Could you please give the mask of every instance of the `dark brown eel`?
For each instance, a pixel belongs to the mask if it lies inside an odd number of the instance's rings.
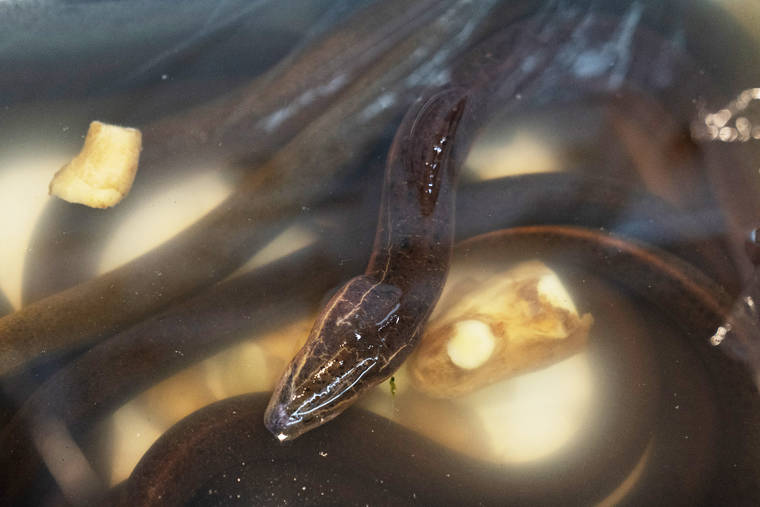
[[[399,127],[388,156],[383,193],[374,248],[365,274],[351,279],[330,299],[318,318],[304,346],[294,357],[276,388],[265,416],[265,425],[281,441],[295,437],[335,417],[368,390],[392,375],[414,349],[420,337],[422,328],[438,298],[445,282],[452,248],[454,203],[458,166],[461,162],[454,136],[465,109],[466,96],[464,90],[454,89],[439,92],[411,109]]]
[[[662,251],[583,227],[535,226],[499,230],[465,240],[456,246],[456,255],[466,258],[471,251],[487,252],[496,259],[540,258],[554,266],[578,267],[574,280],[590,272],[603,276],[631,296],[639,296],[655,307],[668,302],[666,311],[683,333],[694,334],[692,345],[706,365],[700,375],[709,375],[718,391],[716,402],[720,410],[739,411],[736,417],[722,418],[717,426],[704,418],[691,427],[691,440],[684,440],[678,425],[655,424],[666,413],[672,412],[672,392],[657,392],[658,368],[651,357],[638,357],[624,345],[640,334],[658,333],[651,340],[667,339],[660,323],[654,322],[638,332],[629,330],[608,353],[616,379],[608,410],[601,416],[616,439],[613,446],[604,437],[583,447],[570,463],[557,463],[550,471],[518,465],[495,465],[457,455],[377,415],[353,408],[326,426],[318,428],[283,446],[264,434],[264,426],[255,420],[265,411],[262,394],[232,398],[210,405],[180,421],[158,440],[137,466],[128,482],[113,494],[116,505],[203,505],[292,502],[325,505],[344,503],[490,505],[532,504],[565,505],[569,496],[580,505],[597,504],[625,478],[648,443],[656,440],[659,456],[649,472],[680,470],[698,474],[700,483],[687,492],[672,490],[672,477],[650,479],[649,488],[631,493],[632,504],[649,504],[666,498],[669,505],[694,505],[733,504],[759,498],[752,474],[735,478],[736,471],[754,467],[760,457],[760,447],[747,443],[760,436],[760,403],[748,374],[712,348],[704,338],[716,328],[732,299],[700,271]],[[599,315],[615,332],[626,320],[619,321],[613,302],[608,315]],[[701,428],[708,442],[697,443],[699,435],[695,428]],[[697,459],[705,444],[709,456],[703,460]],[[700,379],[679,379],[692,384]]]
[[[488,48],[484,55],[475,54],[452,72],[451,84],[467,83],[469,99],[468,112],[462,117],[460,101],[462,92],[451,90],[439,94],[409,111],[398,129],[388,157],[383,196],[375,245],[366,273],[346,283],[322,310],[305,344],[289,364],[276,387],[265,415],[265,426],[282,442],[333,419],[365,392],[391,376],[416,345],[425,322],[437,300],[446,277],[453,234],[453,211],[458,155],[447,150],[449,144],[458,144],[465,149],[476,127],[487,120],[493,108],[513,106],[521,100],[534,100],[561,81],[570,94],[608,93],[628,82],[651,85],[658,81],[636,50],[646,54],[662,42],[636,31],[641,7],[632,6],[622,21],[594,20],[591,15],[569,21],[550,9],[515,31],[505,30],[483,45]],[[628,38],[628,55],[617,55],[617,62],[591,42],[598,38],[602,47]],[[580,61],[570,65],[562,61],[563,46],[581,52]],[[441,175],[429,171],[439,165],[446,171]],[[454,137],[460,122],[463,140]],[[592,48],[582,52],[576,46]],[[616,63],[624,67],[613,71]]]
[[[120,331],[175,302],[231,274],[272,236],[272,222],[284,216],[293,216],[334,194],[341,174],[367,154],[388,129],[388,122],[396,119],[436,72],[441,72],[483,31],[483,18],[499,0],[426,2],[409,11],[394,5],[409,3],[395,0],[386,6],[385,1],[367,8],[371,10],[360,16],[359,27],[346,26],[294,60],[286,62],[245,93],[241,112],[235,102],[210,116],[224,115],[234,128],[247,128],[250,122],[266,120],[258,115],[286,115],[282,101],[297,105],[307,93],[314,101],[283,123],[284,133],[274,126],[265,140],[268,150],[247,150],[259,164],[243,177],[232,194],[204,217],[153,250],[101,276],[70,286],[71,280],[64,276],[64,288],[0,319],[0,375],[18,373],[28,362],[56,356],[78,347],[88,346]],[[51,212],[70,215],[70,223],[113,224],[104,214],[93,220],[92,211],[57,203]],[[199,119],[203,136],[210,113],[202,111],[168,123],[192,125]],[[352,65],[335,65],[335,47],[351,46]],[[59,231],[47,241],[67,243],[65,231]],[[239,137],[232,155],[238,163],[242,157]],[[392,94],[396,99],[388,104],[378,99],[384,94]],[[278,90],[262,94],[267,100],[254,100],[264,88]],[[173,141],[193,144],[182,135]],[[225,130],[215,133],[221,143]],[[409,78],[415,71],[419,73],[417,81]],[[155,174],[159,181],[162,173],[158,167]],[[315,87],[311,76],[319,76]],[[245,143],[255,144],[246,135]]]
[[[67,426],[76,440],[82,439],[97,422],[144,389],[228,345],[251,335],[258,336],[281,322],[271,316],[292,316],[302,308],[301,297],[313,308],[324,292],[362,269],[361,260],[369,257],[373,231],[367,226],[375,217],[380,198],[373,189],[382,182],[378,179],[356,198],[357,205],[344,202],[331,229],[319,231],[324,240],[259,272],[223,282],[131,328],[92,348],[54,375],[31,395],[22,393],[13,402],[24,405],[16,416],[0,433],[0,445],[7,453],[0,455],[0,469],[13,471],[0,477],[0,486],[13,498],[33,495],[28,484],[43,482],[38,471],[44,467],[28,433],[28,428],[41,420],[55,418]],[[619,182],[579,175],[558,173],[526,175],[461,185],[457,197],[456,237],[465,238],[506,227],[536,224],[582,224],[587,227],[612,231],[619,229],[639,242],[657,246],[700,265],[710,258],[709,243],[700,240],[700,224],[651,195],[638,192]],[[536,245],[512,239],[515,250],[535,251]],[[523,207],[540,199],[554,204],[545,209]],[[311,281],[307,292],[298,282],[307,276]],[[317,215],[316,222],[330,221],[330,213]],[[263,417],[263,405],[256,418],[257,424]],[[710,318],[706,328],[717,323],[716,318]]]

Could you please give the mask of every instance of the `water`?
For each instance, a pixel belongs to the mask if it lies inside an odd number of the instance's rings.
[[[0,50],[0,194],[0,311],[10,314],[65,289],[104,276],[144,254],[163,248],[175,262],[149,262],[110,280],[100,297],[72,318],[65,304],[37,314],[34,326],[69,326],[70,343],[41,342],[32,360],[2,376],[3,494],[10,503],[87,502],[106,494],[117,499],[138,461],[152,448],[141,470],[144,481],[165,468],[161,488],[197,503],[379,503],[676,504],[749,504],[758,501],[760,402],[752,376],[757,343],[714,347],[709,338],[722,321],[709,315],[709,301],[735,299],[753,272],[741,241],[756,222],[760,140],[752,140],[752,125],[760,124],[760,103],[748,102],[738,118],[723,119],[721,109],[759,86],[756,13],[748,2],[725,7],[714,3],[612,3],[603,7],[568,2],[553,16],[577,16],[577,27],[608,17],[620,20],[602,45],[579,29],[556,58],[542,62],[535,50],[521,57],[523,71],[546,64],[546,75],[503,97],[465,162],[458,201],[458,240],[504,228],[541,224],[581,227],[603,237],[616,237],[648,254],[629,257],[575,242],[529,243],[518,252],[488,244],[479,254],[496,258],[480,264],[499,273],[518,261],[540,260],[558,276],[579,312],[594,316],[586,344],[577,352],[457,398],[438,400],[420,393],[404,368],[394,376],[395,395],[386,381],[345,415],[288,446],[279,446],[260,424],[266,396],[308,332],[321,304],[343,280],[362,272],[372,245],[385,154],[397,122],[421,81],[457,77],[445,63],[473,38],[538,9],[531,1],[498,7],[500,15],[465,17],[469,3],[429,10],[428,35],[411,40],[390,56],[351,74],[348,61],[332,71],[327,63],[308,67],[315,89],[260,86],[245,107],[290,117],[264,123],[234,107],[234,117],[214,112],[245,97],[251,81],[290,54],[306,51],[369,1],[282,5],[266,2],[171,5],[132,1],[129,13],[113,2],[57,4],[46,7],[0,4],[0,17],[30,29],[8,28]],[[108,211],[86,210],[46,196],[51,175],[76,154],[92,119],[144,128],[146,144],[135,186],[123,203]],[[674,53],[650,55],[651,87],[618,88],[639,61],[630,37],[645,28],[671,43]],[[696,287],[680,286],[651,266],[673,256],[698,268]],[[182,244],[185,227],[202,227],[208,213],[230,213],[202,236]],[[598,74],[604,77],[600,91],[585,95],[556,77],[571,75],[587,84]],[[177,458],[176,449],[209,450],[199,462]],[[182,115],[212,100],[218,109],[194,110],[195,124]],[[108,314],[125,317],[102,330],[96,326]],[[187,417],[200,409],[225,425]],[[152,21],[144,26],[128,22],[139,15]],[[172,426],[184,419],[195,433]],[[467,263],[457,256],[453,276]]]

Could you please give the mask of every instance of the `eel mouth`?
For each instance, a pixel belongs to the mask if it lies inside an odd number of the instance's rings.
[[[325,423],[340,414],[355,398],[357,387],[363,377],[375,369],[378,361],[374,358],[367,358],[360,361],[353,367],[324,385],[314,379],[315,375],[306,375],[303,380],[290,382],[277,388],[273,394],[265,412],[264,423],[267,429],[281,442],[294,439],[306,432]],[[320,385],[320,389],[313,389],[314,385]]]

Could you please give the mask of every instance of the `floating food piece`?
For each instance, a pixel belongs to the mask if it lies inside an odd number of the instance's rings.
[[[537,261],[521,263],[512,269],[485,277],[472,273],[459,273],[450,281],[428,325],[419,347],[409,362],[410,374],[416,388],[430,396],[444,398],[459,396],[514,375],[549,365],[576,353],[586,344],[593,319],[589,313],[580,316],[557,276],[548,267]]]
[[[75,158],[56,173],[49,186],[49,193],[69,202],[82,204],[95,208],[107,208],[116,205],[130,190],[137,171],[142,141],[141,131],[135,129],[105,124],[94,120],[90,125],[82,150]]]

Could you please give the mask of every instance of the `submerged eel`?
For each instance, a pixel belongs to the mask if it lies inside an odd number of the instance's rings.
[[[161,135],[181,124],[223,145],[227,159],[263,161],[238,182],[235,191],[206,215],[154,249],[105,274],[86,280],[87,270],[71,270],[69,265],[82,266],[77,258],[84,251],[91,264],[98,257],[90,254],[108,237],[114,214],[120,215],[128,209],[119,207],[105,215],[57,203],[49,207],[55,225],[53,232],[40,228],[45,241],[34,241],[33,252],[54,252],[46,257],[33,256],[27,266],[33,280],[25,297],[36,300],[0,320],[0,376],[19,373],[31,363],[53,360],[70,351],[91,346],[231,274],[242,265],[277,232],[277,219],[302,214],[302,206],[313,207],[335,193],[337,184],[386,133],[387,122],[395,120],[425,85],[430,73],[440,72],[484,30],[482,20],[498,0],[476,3],[459,0],[421,3],[411,10],[401,8],[409,3],[397,0],[377,4],[353,22],[273,69],[242,93],[213,106],[212,118],[204,106],[145,130],[154,139],[166,139],[167,148],[148,151],[140,164],[157,178],[166,174],[154,166],[157,156],[195,143],[185,135]],[[282,104],[297,104],[308,101],[308,106],[288,109],[289,116],[265,135],[249,126],[283,114]],[[211,133],[204,127],[218,116],[226,119],[226,126]],[[136,203],[136,189],[150,187],[150,180],[139,178],[130,202]],[[396,101],[377,107],[379,96],[392,94]],[[418,81],[408,77],[422,66],[426,71]],[[242,141],[233,132],[239,128],[246,132]],[[88,245],[84,250],[75,248],[80,240]]]
[[[570,496],[579,504],[596,505],[626,478],[650,442],[659,441],[656,464],[648,463],[647,487],[632,490],[626,499],[631,504],[650,504],[673,491],[653,479],[661,470],[696,470],[702,484],[694,486],[685,496],[702,505],[756,503],[758,494],[750,475],[736,478],[736,470],[755,466],[759,450],[748,443],[759,434],[760,404],[748,373],[703,340],[695,339],[694,350],[705,362],[704,376],[712,379],[718,412],[739,410],[740,416],[727,418],[717,427],[706,420],[690,429],[688,440],[683,438],[681,426],[660,424],[663,409],[672,413],[673,393],[658,386],[657,361],[639,363],[643,358],[625,347],[616,348],[610,363],[616,378],[615,386],[608,386],[616,402],[600,417],[603,427],[615,428],[614,446],[605,438],[589,439],[568,462],[557,463],[556,468],[527,470],[523,463],[496,465],[456,454],[395,423],[361,409],[351,409],[335,421],[284,446],[267,437],[261,424],[250,424],[264,412],[264,393],[234,397],[206,406],[182,420],[161,436],[138,464],[127,482],[110,493],[111,505],[216,505],[235,502],[250,504],[285,503],[328,505],[377,503],[397,505],[500,505],[523,504],[564,505]],[[579,276],[589,270],[620,285],[625,293],[639,295],[652,305],[668,304],[664,311],[685,332],[700,337],[714,330],[732,299],[696,268],[665,252],[587,228],[553,225],[501,229],[457,243],[454,254],[466,257],[471,250],[491,252],[495,258],[538,257],[580,267]],[[631,323],[614,311],[601,316],[608,329]],[[694,460],[706,447],[719,453],[717,460]],[[681,417],[698,417],[695,410],[675,412]],[[640,339],[634,330],[623,342]],[[657,323],[638,332],[651,334]]]
[[[321,312],[302,349],[293,358],[275,388],[264,417],[264,424],[279,441],[291,440],[339,415],[363,394],[391,376],[415,348],[426,321],[439,296],[446,278],[453,238],[453,216],[457,166],[478,123],[482,125],[492,109],[516,104],[515,97],[535,98],[555,86],[558,77],[575,79],[584,93],[607,93],[629,80],[654,81],[650,68],[640,59],[632,58],[625,76],[589,70],[578,65],[565,68],[560,51],[546,43],[558,39],[571,47],[588,36],[586,22],[568,22],[555,14],[548,15],[548,25],[539,16],[517,32],[504,31],[486,43],[489,51],[475,56],[453,72],[449,88],[412,108],[401,123],[388,156],[381,209],[373,252],[365,274],[352,279],[337,291]],[[613,29],[601,22],[598,36],[621,37],[626,23],[635,23],[639,15],[633,7],[624,23]],[[628,42],[652,50],[646,35]],[[532,48],[531,61],[516,58],[525,46]],[[465,96],[469,96],[467,113],[463,118]],[[454,142],[454,135],[458,130],[462,138]]]
[[[350,280],[338,290],[322,310],[304,346],[293,359],[275,390],[265,415],[265,425],[281,441],[293,438],[336,417],[362,394],[387,378],[404,362],[419,340],[423,326],[439,297],[447,275],[453,241],[454,203],[459,154],[453,138],[465,110],[466,96],[464,89],[450,89],[439,92],[408,112],[401,124],[389,152],[377,231],[372,254],[365,273]]]
[[[189,487],[185,490],[185,484],[180,482],[179,479],[185,479],[189,482],[187,485],[197,489],[204,481],[197,476],[204,472],[208,472],[209,462],[203,458],[196,460],[188,459],[189,452],[193,451],[198,444],[197,439],[188,438],[181,439],[183,446],[175,445],[168,446],[172,458],[176,458],[175,463],[181,463],[186,465],[199,474],[195,476],[185,473],[178,474],[175,476],[171,476],[167,473],[166,460],[157,460],[162,464],[157,469],[162,472],[155,476],[148,473],[143,474],[147,478],[146,489],[152,492],[158,491],[158,485],[164,485],[168,488],[177,491],[191,492],[195,490]],[[51,399],[60,404],[62,413],[61,418],[68,418],[75,419],[83,426],[90,422],[88,419],[92,418],[93,410],[98,410],[103,409],[103,406],[93,402],[93,398],[86,395],[81,395],[81,410],[76,417],[69,414],[69,409],[71,405],[70,400],[63,396],[52,396],[53,390],[58,379],[55,379],[46,385],[46,389],[42,392],[39,392],[35,400],[26,407],[25,416],[33,415],[37,415],[41,412],[43,407],[48,408],[51,404]],[[527,42],[523,45],[519,44],[521,39],[517,39],[516,47],[512,56],[515,58],[526,54],[539,55],[543,54],[542,51],[550,55],[559,54],[562,47],[562,39],[556,41],[548,37],[544,37],[541,44],[536,45],[539,47],[533,47],[537,39],[541,38],[540,30],[532,31],[527,30],[520,33]],[[111,350],[114,354],[110,357],[122,359],[129,356],[124,354],[124,350],[128,350],[128,347],[138,345],[138,339],[142,339],[146,341],[154,341],[149,333],[144,330],[139,331],[135,331],[131,337],[121,336],[123,340],[119,345],[124,348],[117,350],[116,344],[112,342],[103,344],[104,347],[93,349],[94,354],[88,354],[87,359],[90,361],[87,366],[97,365],[101,366],[104,371],[113,366],[106,365],[104,361],[96,361],[96,359],[101,358],[98,354],[105,350]],[[336,426],[330,425],[330,428],[324,428],[325,431],[335,431],[335,434],[341,436],[339,445],[336,445],[336,449],[342,448],[349,449],[352,451],[357,450],[356,454],[360,455],[364,449],[353,445],[349,446],[341,445],[345,443],[345,429],[349,428],[356,433],[349,434],[352,440],[366,441],[369,442],[371,438],[378,438],[378,435],[370,436],[368,430],[364,433],[360,433],[361,429],[367,427],[355,421],[349,425],[351,415],[347,415],[347,419],[341,418],[341,420],[335,422]],[[7,438],[9,434],[16,435],[22,433],[21,428],[23,428],[24,422],[29,419],[33,419],[33,417],[18,417],[14,422],[11,432],[6,432],[4,442],[12,441],[12,445],[3,448],[14,450],[16,452],[7,452],[4,457],[8,465],[7,470],[11,470],[18,466],[19,460],[19,454],[24,452],[28,453],[35,454],[34,448],[28,445],[27,440],[22,440],[14,441]],[[676,284],[670,283],[670,279],[666,275],[663,279],[656,269],[646,269],[648,264],[634,263],[633,269],[623,272],[634,278],[632,280],[642,281],[648,279],[649,276],[654,277],[654,280],[662,283],[654,284],[666,290],[672,288],[677,288]],[[258,405],[254,408],[244,414],[251,417],[244,417],[245,424],[238,433],[237,428],[233,429],[228,425],[223,425],[223,429],[213,433],[220,438],[226,434],[233,434],[250,441],[254,440],[258,442],[260,439],[257,433],[253,434],[248,432],[250,427],[250,420],[253,416],[259,421],[262,405]],[[706,304],[696,306],[696,310],[710,310],[708,311],[698,311],[696,315],[690,315],[695,318],[691,320],[686,319],[681,321],[693,331],[692,327],[700,325],[700,330],[703,330],[700,324],[704,321],[709,321],[705,326],[709,328],[715,316],[712,310],[718,308],[721,314],[724,313],[721,305],[712,305]],[[392,427],[392,435],[387,435],[385,440],[373,442],[378,445],[370,445],[376,454],[367,454],[369,457],[368,461],[373,461],[384,464],[383,457],[392,453],[394,446],[389,447],[386,445],[388,441],[387,438],[396,438],[396,443],[399,444],[399,428]],[[126,392],[136,390],[134,383],[129,382],[126,374],[122,375],[116,375],[122,384],[118,389],[114,389],[114,392],[118,392],[118,396],[114,395],[109,403],[105,403],[106,407],[115,405],[114,399],[124,397]],[[77,373],[82,380],[87,380],[88,385],[92,385],[94,391],[102,390],[102,382],[94,381],[91,377],[92,368],[70,368],[64,373]],[[323,432],[315,432],[299,440],[292,446],[286,449],[294,456],[298,457],[298,464],[299,468],[304,462],[302,458],[306,455],[306,451],[299,450],[299,447],[294,447],[309,441],[312,436],[317,437]],[[583,250],[590,255],[596,253],[604,254],[604,259],[609,258],[610,253],[599,246],[604,244],[595,237],[590,237],[588,242]],[[420,464],[420,461],[415,461],[408,467],[400,467],[399,470],[405,475],[409,468],[418,469],[422,471],[430,472],[433,468],[439,456],[433,453],[431,461]],[[499,494],[503,495],[504,483],[507,479],[503,474],[496,474],[491,476],[490,487],[501,491],[493,491],[494,495]],[[604,31],[606,25],[602,24],[601,28],[595,23],[588,22],[580,23],[593,35],[597,35],[597,30],[599,30],[599,39],[606,42],[605,36],[610,34]],[[12,474],[8,474],[8,480],[19,489],[23,489],[18,486],[22,481],[30,480],[36,475],[32,473],[27,474],[15,472]],[[442,477],[442,474],[429,473],[419,474],[423,477],[430,487],[438,487],[443,485],[440,483],[449,483],[453,481],[443,480],[434,480],[435,477]],[[644,55],[660,54],[669,55],[668,51],[663,51],[660,46],[644,45],[643,49],[638,50]],[[149,464],[149,459],[144,461],[143,466],[139,467],[133,477],[132,484],[139,490],[138,478],[141,472],[148,472],[146,464]],[[171,348],[167,348],[169,354],[163,353],[163,355],[156,354],[157,358],[169,360],[175,360],[176,351]],[[679,306],[683,298],[681,297],[664,297],[660,300],[668,302],[672,305]],[[357,456],[347,450],[348,455],[345,462],[351,461],[349,468],[355,468]],[[375,374],[381,369],[374,367],[370,370],[365,370],[365,374],[361,380],[367,380],[373,374]],[[509,46],[488,43],[486,46],[498,53],[499,49],[509,47]],[[297,429],[309,429],[302,426],[295,425],[287,429],[292,432],[289,436],[294,437]],[[637,73],[637,79],[651,86],[648,80],[649,74],[642,75]],[[229,447],[224,445],[219,442],[214,442],[221,444],[214,447],[212,447],[219,457],[223,454],[219,452],[219,449],[225,449]],[[531,246],[521,241],[516,241],[513,245],[528,250]],[[543,244],[546,237],[545,231],[539,238],[532,238],[531,242],[536,240],[538,244]],[[540,69],[550,63],[539,58],[536,69]],[[712,295],[711,290],[699,290],[700,297],[707,297]],[[639,61],[638,65],[632,64],[632,71],[638,71],[642,69],[643,62]],[[162,363],[156,362],[156,367],[152,369],[157,372],[166,367]],[[490,54],[483,54],[489,58],[485,59],[491,61],[496,60],[497,62],[501,60],[501,56],[490,57]],[[253,483],[258,489],[260,486],[262,491],[266,491],[267,486],[262,483]],[[565,249],[567,245],[565,236],[561,236],[559,242]],[[167,327],[167,336],[173,336],[179,333]],[[26,489],[26,494],[38,492],[40,487]],[[229,422],[229,411],[219,415],[219,417],[226,418],[225,422]],[[473,62],[472,67],[476,69],[482,64],[487,64],[488,62]],[[423,106],[413,115],[416,116],[421,113],[424,114],[427,109]],[[472,491],[478,491],[478,489],[461,488],[461,491],[466,491],[469,496]],[[472,106],[472,102],[468,100],[467,109],[467,114],[469,117]],[[394,465],[391,467],[385,465],[384,469],[394,469],[394,467],[398,467],[398,463],[392,463],[389,460],[388,463]],[[594,47],[594,43],[601,44],[599,41],[595,41],[596,37],[591,37],[590,47]],[[262,461],[266,466],[271,468],[271,463],[268,457]],[[439,103],[438,113],[445,113],[443,104]],[[272,450],[266,447],[258,450],[263,454]],[[75,389],[71,388],[71,383],[59,383],[69,388],[74,393]],[[595,89],[587,80],[583,85],[587,88]],[[529,235],[521,234],[517,239],[527,240]],[[556,33],[553,26],[549,26],[545,33],[551,32]],[[600,82],[608,77],[608,73],[604,73],[599,78]],[[144,375],[135,375],[134,378],[142,382]],[[452,107],[458,103],[452,97],[449,102]],[[435,119],[441,120],[441,116],[432,115],[426,118]],[[394,313],[390,307],[386,315],[393,313],[397,316],[400,308]],[[315,425],[322,421],[315,417],[311,422]],[[185,344],[189,347],[197,347],[196,342]],[[547,80],[557,80],[557,76],[547,76]],[[318,463],[322,463],[323,458],[316,453]],[[328,414],[322,411],[318,416],[323,418]],[[623,275],[616,269],[615,276],[619,277]],[[509,51],[503,50],[501,52],[507,52],[507,57],[504,58],[505,62],[509,57]],[[496,227],[515,224],[511,223],[495,225]],[[288,406],[281,406],[285,415]],[[150,354],[146,360],[156,360]],[[351,389],[360,389],[355,385],[350,385]],[[164,501],[166,497],[162,499],[159,495],[158,502]],[[363,488],[367,486],[356,484],[357,490],[360,486]],[[645,68],[649,69],[651,64],[647,63]],[[436,96],[439,100],[446,95]],[[442,498],[451,500],[451,497],[444,496]],[[503,42],[515,39],[505,38]],[[614,74],[615,70],[614,68],[608,71]],[[552,212],[548,208],[545,212],[549,214]],[[332,449],[328,455],[334,456]],[[567,495],[557,496],[566,499]],[[402,353],[411,348],[407,346]],[[400,303],[404,298],[399,295]],[[459,220],[461,225],[466,220]],[[390,358],[394,363],[397,358]],[[407,450],[402,443],[400,447]],[[703,314],[707,314],[710,318],[706,318]],[[344,397],[338,401],[346,401]],[[256,477],[253,481],[257,481],[260,477]],[[314,417],[315,412],[309,414]],[[321,407],[316,410],[321,410],[325,407]],[[684,72],[679,67],[679,72]],[[432,103],[427,106],[432,108]],[[426,114],[431,114],[432,109]],[[270,410],[267,415],[272,415]],[[503,496],[498,498],[503,501]],[[251,400],[243,400],[247,403]],[[346,404],[339,408],[345,408]],[[203,463],[200,467],[197,463]],[[520,491],[518,487],[514,491]],[[365,274],[365,276],[371,276],[371,272],[369,275]],[[524,69],[525,65],[519,68]],[[559,77],[566,77],[560,74]],[[686,93],[687,97],[692,96]],[[466,117],[460,120],[465,121]],[[406,302],[413,303],[412,301],[404,301]],[[355,312],[354,316],[359,317]],[[318,358],[316,355],[311,358]],[[449,92],[453,94],[459,92]],[[326,377],[325,381],[330,381]],[[287,423],[288,418],[284,419]],[[646,60],[650,62],[651,58]],[[689,315],[687,312],[683,315]],[[282,388],[279,393],[282,394]],[[268,440],[274,444],[274,441]],[[319,450],[325,450],[320,447]],[[418,484],[424,481],[418,481]],[[418,194],[419,196],[419,189],[417,189]],[[346,487],[351,486],[349,483]],[[106,374],[105,378],[109,378]],[[235,414],[235,410],[231,413]],[[342,424],[345,420],[346,424]],[[415,452],[419,450],[415,448]],[[135,505],[134,501],[131,505]],[[483,70],[488,72],[488,69]],[[700,88],[695,85],[695,88]],[[452,124],[452,127],[457,126]],[[585,225],[590,225],[586,222]],[[420,276],[419,273],[415,276]],[[387,285],[392,285],[386,282]],[[331,376],[330,379],[335,379]],[[219,429],[219,426],[214,427]],[[489,481],[484,482],[489,484]],[[540,488],[535,489],[540,491]],[[638,81],[633,79],[634,82]],[[316,366],[312,364],[312,367]],[[353,391],[349,391],[348,394]],[[514,212],[514,210],[509,211]]]

